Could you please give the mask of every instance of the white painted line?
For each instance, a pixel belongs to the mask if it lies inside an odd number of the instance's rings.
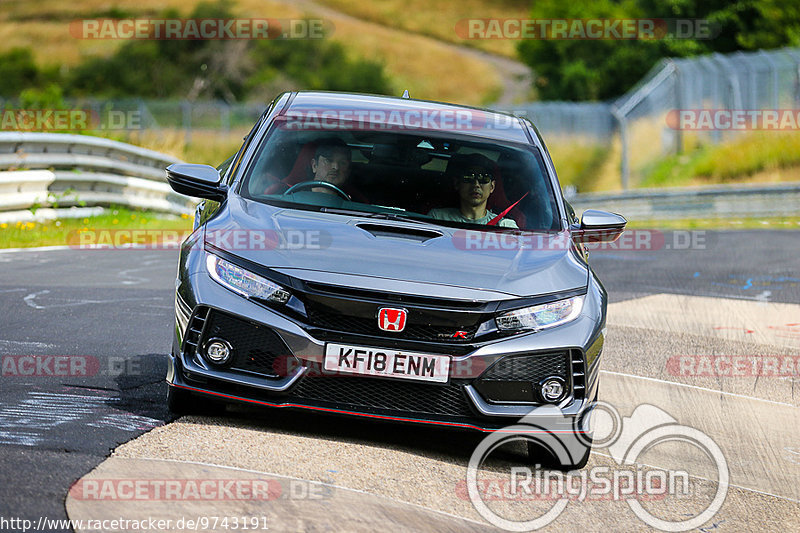
[[[50,290],[44,290],[29,294],[23,298],[26,304],[31,307],[38,310],[78,306],[83,305],[90,305],[136,301],[159,300],[163,299],[159,297],[127,298],[121,298],[106,300],[74,300],[68,303],[50,304],[43,306],[36,304],[33,300],[40,295],[49,294]],[[71,300],[68,298],[57,298],[61,300]]]
[[[29,252],[65,250],[73,248],[66,245],[55,245],[53,246],[34,247],[24,248],[14,248],[0,249],[0,253]]]
[[[47,294],[51,291],[47,290],[40,291],[29,294],[23,298],[24,302],[29,306],[35,309],[45,309],[45,307],[39,305],[33,302],[36,297],[43,294]]]
[[[800,500],[795,499],[743,486],[728,482],[728,486],[751,492],[773,497],[791,502],[800,503]],[[666,470],[662,467],[637,461],[636,463],[640,465],[655,469]],[[718,483],[718,481],[689,473],[688,475],[693,478],[705,480],[714,483]],[[590,453],[609,458],[613,460],[613,458],[609,455],[594,451]]]
[[[681,387],[685,387],[712,393],[735,397],[789,407],[796,408],[797,406],[787,403],[781,402],[755,397],[728,392],[692,385],[649,377],[624,373],[604,370],[600,370],[601,373],[609,374],[655,382]]]
[[[45,349],[48,348],[52,348],[56,346],[55,344],[51,344],[39,342],[25,341],[20,341],[0,339],[0,346],[7,345],[14,345]]]
[[[315,483],[324,486],[362,494],[402,504],[411,506],[453,518],[470,522],[474,524],[486,527],[486,523],[477,521],[469,518],[434,509],[410,502],[353,488],[317,481],[310,480],[286,475],[217,464],[193,461],[160,458],[144,457],[120,457],[112,456],[113,458],[121,460],[129,459],[134,460],[160,461],[164,462],[179,463],[219,468],[251,473],[278,477],[311,483]]]

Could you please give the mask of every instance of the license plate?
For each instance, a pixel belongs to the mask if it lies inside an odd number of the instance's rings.
[[[324,369],[330,371],[362,375],[392,377],[412,380],[444,383],[448,381],[450,364],[451,360],[449,356],[419,353],[402,350],[346,345],[328,343],[325,350]]]

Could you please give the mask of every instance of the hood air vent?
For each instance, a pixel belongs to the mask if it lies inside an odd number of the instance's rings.
[[[429,229],[414,228],[406,226],[398,226],[381,224],[365,222],[356,224],[357,227],[368,232],[376,237],[383,238],[396,238],[409,240],[417,242],[425,242],[429,240],[443,236],[441,232]]]

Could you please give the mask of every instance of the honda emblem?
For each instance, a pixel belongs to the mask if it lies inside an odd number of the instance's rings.
[[[405,309],[388,308],[380,308],[378,314],[378,325],[381,330],[387,331],[400,332],[404,330],[406,322],[407,312]]]

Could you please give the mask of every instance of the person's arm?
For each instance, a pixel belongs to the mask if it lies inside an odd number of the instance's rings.
[[[505,218],[501,219],[498,225],[501,227],[513,228],[514,229],[519,229],[517,223],[512,219],[508,218]]]

